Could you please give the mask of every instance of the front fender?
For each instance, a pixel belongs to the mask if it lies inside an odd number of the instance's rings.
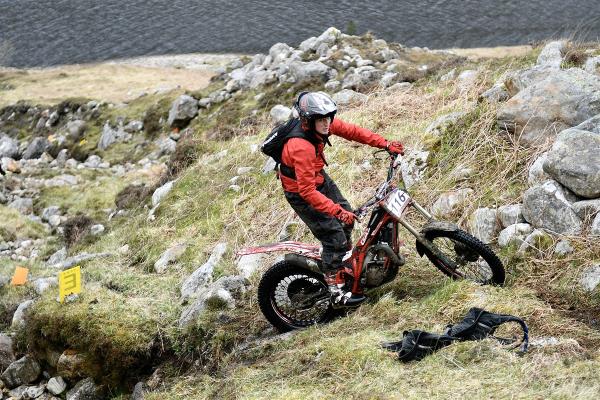
[[[454,232],[460,229],[456,224],[450,222],[442,221],[431,221],[422,227],[421,231],[421,235],[427,239],[427,233],[434,231]],[[416,249],[418,254],[422,257],[425,251],[425,247],[417,239],[416,245]]]

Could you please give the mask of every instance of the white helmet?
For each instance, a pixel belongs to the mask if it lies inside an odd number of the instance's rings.
[[[294,105],[294,107],[300,118],[312,121],[317,118],[330,117],[332,121],[337,111],[337,105],[330,96],[323,92],[319,91],[320,92],[304,92],[300,93]]]

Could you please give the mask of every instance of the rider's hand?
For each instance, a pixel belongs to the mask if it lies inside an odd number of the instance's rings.
[[[386,150],[387,150],[391,153],[395,154],[399,154],[403,155],[404,153],[404,149],[402,143],[397,141],[388,141],[386,146]]]
[[[336,213],[335,217],[339,220],[346,225],[352,225],[356,219],[357,217],[355,214],[342,208]]]

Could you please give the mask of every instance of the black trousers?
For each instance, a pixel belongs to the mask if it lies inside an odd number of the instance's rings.
[[[351,234],[353,227],[344,225],[336,218],[324,213],[318,211],[305,201],[298,193],[289,192],[285,191],[285,196],[288,202],[297,214],[309,228],[313,234],[321,243],[323,247],[322,258],[323,272],[334,270],[342,266],[342,260],[347,251],[351,248]],[[338,187],[326,173],[322,171],[324,179],[323,184],[317,187],[318,191],[348,211],[353,211],[347,200],[343,197]]]

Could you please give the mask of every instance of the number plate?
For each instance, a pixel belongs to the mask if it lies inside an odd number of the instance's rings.
[[[399,189],[394,189],[382,202],[383,208],[387,211],[394,217],[397,219],[400,219],[404,210],[409,204],[411,199],[409,195],[405,192]]]

